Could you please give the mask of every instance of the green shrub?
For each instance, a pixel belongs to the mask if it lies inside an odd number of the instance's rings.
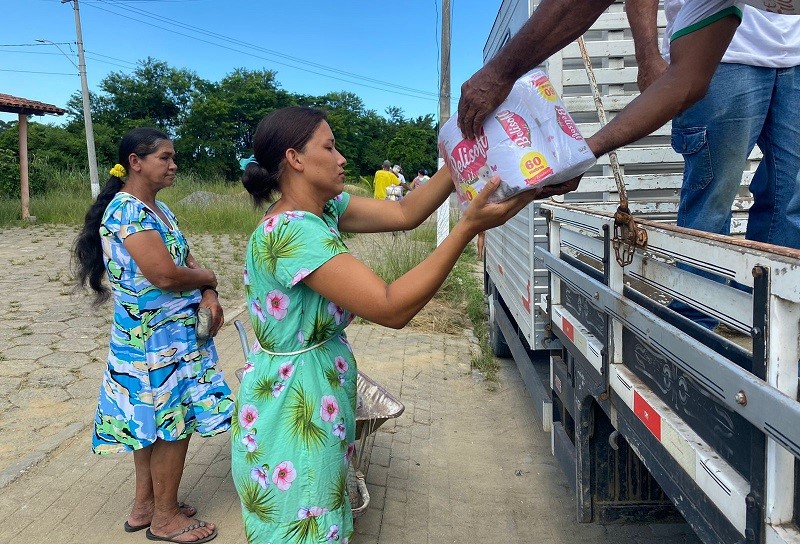
[[[20,192],[20,175],[18,162],[16,156],[12,151],[5,149],[0,149],[0,197],[10,197],[19,196]]]
[[[369,176],[359,176],[359,180],[368,190],[370,195],[374,194],[374,174]]]

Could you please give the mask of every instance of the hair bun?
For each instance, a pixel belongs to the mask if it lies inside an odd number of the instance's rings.
[[[264,202],[269,201],[272,194],[277,188],[277,181],[274,176],[258,162],[252,161],[245,168],[242,177],[242,182],[244,187],[252,197],[255,205],[258,206]]]

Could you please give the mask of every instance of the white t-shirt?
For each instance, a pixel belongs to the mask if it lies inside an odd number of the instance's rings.
[[[800,17],[793,15],[781,15],[764,11],[772,7],[787,12],[792,5],[798,10],[798,0],[748,0],[746,4],[729,0],[665,0],[664,7],[667,24],[662,45],[662,55],[669,62],[669,45],[670,41],[707,25],[728,14],[743,14],[741,22],[721,62],[773,68],[786,68],[800,65]]]

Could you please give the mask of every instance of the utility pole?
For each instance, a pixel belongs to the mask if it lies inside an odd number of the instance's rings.
[[[450,105],[451,101],[450,88],[450,52],[451,32],[450,28],[451,12],[450,0],[442,0],[441,56],[439,102],[439,126],[440,130],[450,117]],[[449,233],[449,219],[450,211],[449,198],[437,209],[437,246],[441,244]],[[439,170],[444,166],[444,158],[439,156],[438,163]]]
[[[91,116],[90,101],[85,61],[81,26],[78,0],[61,0],[62,4],[69,3],[73,4],[75,22],[77,39],[77,44],[79,64],[78,67],[81,81],[83,108],[89,167],[92,197],[96,198],[100,192],[93,127]]]

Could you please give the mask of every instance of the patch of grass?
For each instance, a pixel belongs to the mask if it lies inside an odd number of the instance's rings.
[[[499,366],[492,352],[489,342],[489,333],[486,309],[486,299],[482,283],[474,274],[467,285],[467,295],[466,312],[473,326],[473,332],[478,341],[480,353],[473,356],[472,366],[482,372],[488,381],[496,383]]]
[[[490,349],[488,338],[488,324],[486,312],[486,301],[475,248],[473,244],[469,244],[462,254],[440,289],[434,298],[460,311],[468,317],[480,349],[471,361],[472,367],[478,369],[489,382],[496,382],[499,367]],[[366,262],[373,270],[387,282],[392,282],[422,261],[434,249],[436,236],[435,225],[426,224],[408,234],[399,234],[392,238],[392,243],[376,244]]]
[[[373,191],[365,184],[363,183],[359,185],[351,184],[345,184],[344,188],[345,192],[347,192],[352,195],[367,197],[373,197]]]
[[[246,192],[239,183],[233,183],[220,179],[202,179],[191,172],[179,174],[175,186],[159,192],[158,199],[164,201],[177,216],[183,231],[188,232],[228,233],[248,236],[263,212],[254,209]],[[92,201],[88,174],[80,171],[53,171],[47,194],[31,197],[30,211],[38,224],[80,226],[83,222],[84,216]],[[21,220],[19,198],[0,199],[0,226],[28,226],[31,224]],[[180,203],[184,198],[197,191],[211,193],[208,204]]]
[[[366,264],[372,268],[375,273],[390,284],[423,261],[429,255],[433,248],[432,244],[415,242],[408,233],[398,233],[395,235],[383,237],[381,242],[374,244],[372,249],[364,258]]]

